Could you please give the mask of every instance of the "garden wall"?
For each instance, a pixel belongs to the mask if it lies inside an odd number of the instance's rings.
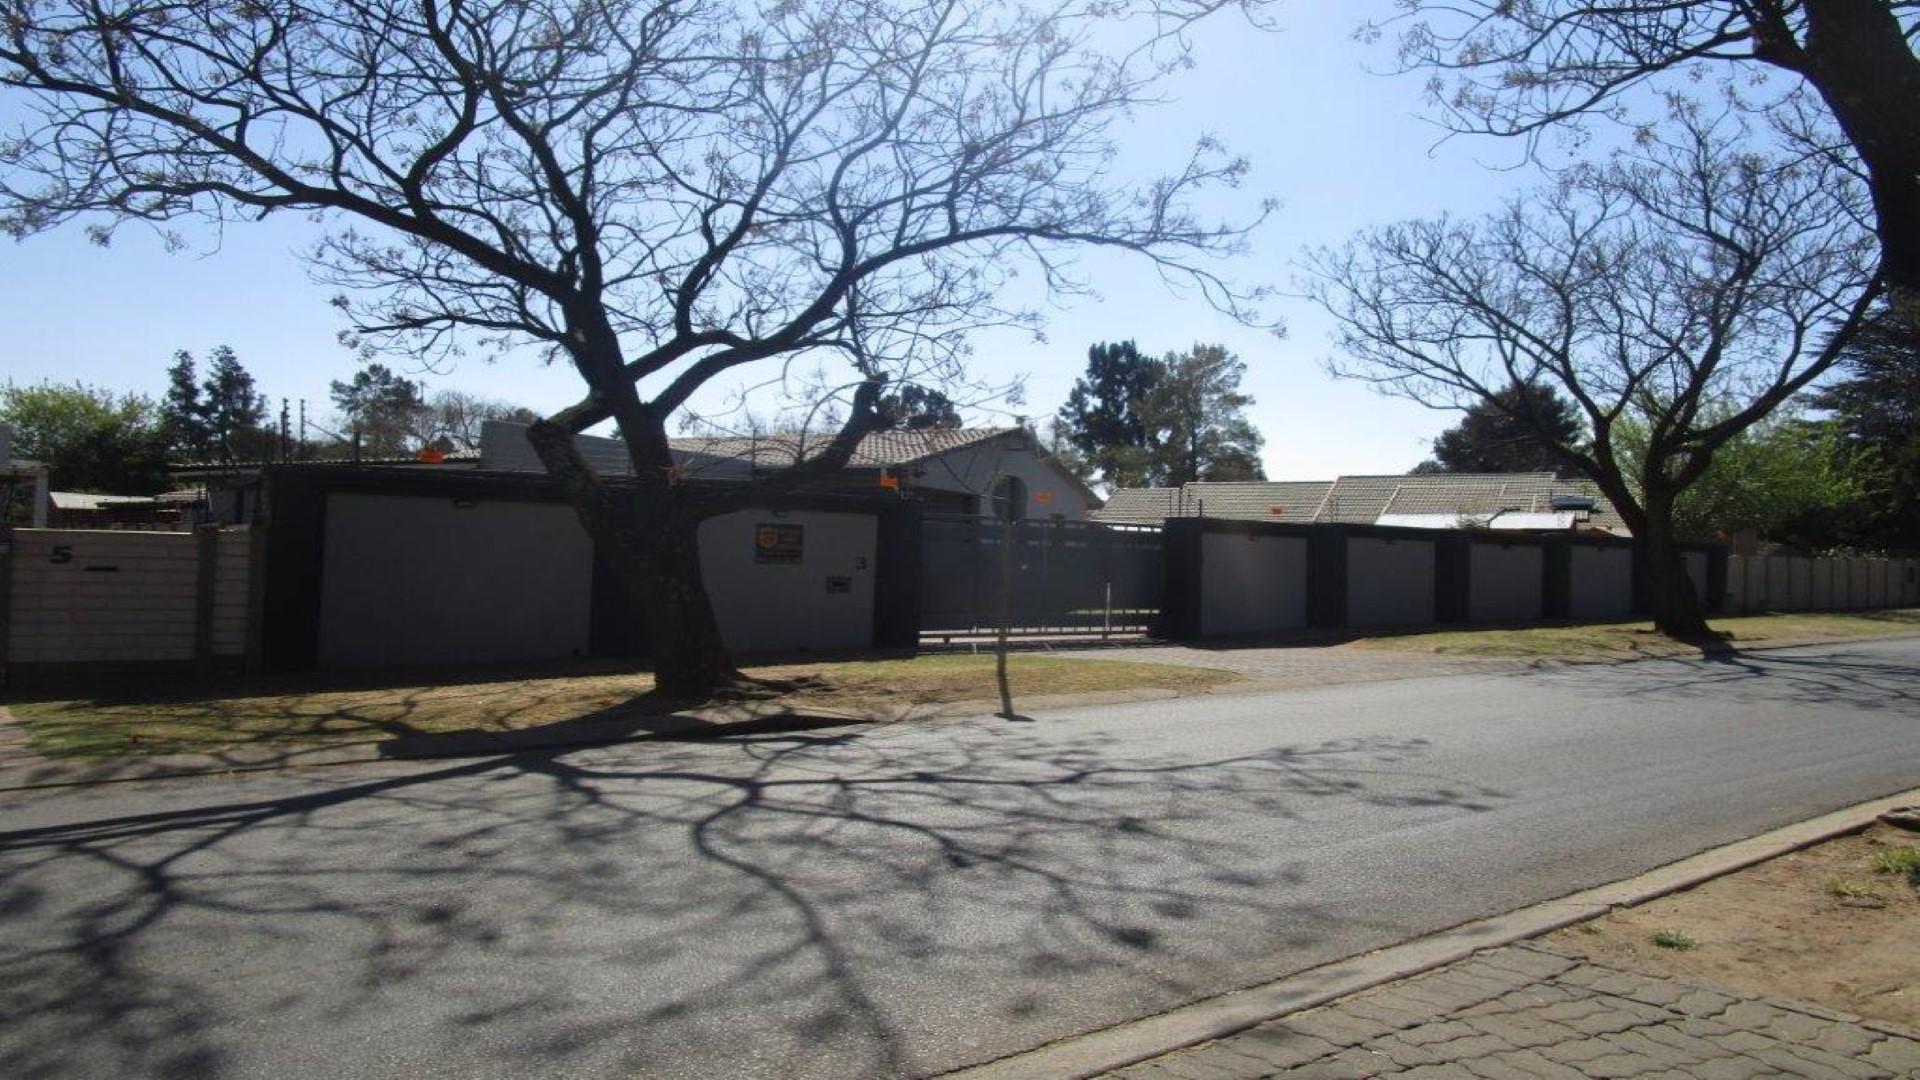
[[[1771,555],[1767,556],[1732,556],[1728,562],[1725,609],[1730,612],[1849,610],[1920,607],[1920,559],[1894,559],[1875,557],[1816,557]]]
[[[19,529],[0,535],[0,661],[12,676],[59,669],[134,669],[157,666],[240,666],[250,654],[257,615],[254,572],[257,537],[252,529],[208,527],[189,532],[57,529]]]
[[[1629,541],[1597,535],[1535,535],[1350,525],[1299,525],[1201,518],[1173,518],[1165,524],[1167,587],[1159,634],[1178,640],[1366,627],[1415,627],[1439,624],[1516,624],[1552,617],[1592,619],[1626,618],[1638,610],[1639,584]],[[1710,611],[1719,600],[1726,557],[1724,547],[1689,544],[1685,556],[1690,578]]]

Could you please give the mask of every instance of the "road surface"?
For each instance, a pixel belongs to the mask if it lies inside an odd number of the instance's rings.
[[[1666,661],[1416,680],[1049,712],[1027,722],[980,719],[369,767],[0,796],[0,1076],[385,1077],[847,1077],[927,1074],[978,1062],[1630,874],[1723,842],[1920,783],[1920,640],[1794,650],[1723,661]]]

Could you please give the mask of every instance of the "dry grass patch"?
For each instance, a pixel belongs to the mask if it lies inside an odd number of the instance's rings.
[[[383,684],[370,675],[245,680],[152,693],[10,703],[9,710],[26,727],[34,751],[57,757],[102,757],[220,751],[240,746],[337,744],[460,732],[496,732],[672,712],[700,705],[745,707],[757,714],[810,711],[855,716],[898,713],[899,707],[990,699],[996,695],[991,656],[947,655],[897,659],[785,665],[747,670],[752,682],[708,703],[673,700],[654,694],[652,676],[602,668],[490,678],[480,672],[391,673]],[[1193,667],[1017,655],[1010,662],[1015,697],[1150,688],[1194,693],[1240,678],[1233,673]]]
[[[1698,656],[1702,651],[1698,646],[1674,641],[1654,632],[1651,621],[1555,625],[1518,628],[1420,632],[1366,638],[1354,643],[1361,648],[1467,656],[1569,658],[1660,656]],[[1735,647],[1920,633],[1920,609],[1848,613],[1800,613],[1726,617],[1711,622]]]
[[[1895,876],[1920,837],[1884,824],[1863,833],[1842,837],[1706,882],[1698,887],[1550,934],[1548,941],[1614,966],[1727,987],[1746,994],[1804,1001],[1866,1017],[1920,1028],[1920,887]]]

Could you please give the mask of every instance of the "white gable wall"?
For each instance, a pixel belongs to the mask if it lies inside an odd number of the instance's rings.
[[[1093,504],[1061,467],[1042,456],[1029,437],[1013,433],[996,439],[913,463],[910,485],[927,489],[978,495],[981,516],[992,516],[991,491],[998,477],[1015,477],[1024,483],[1027,490],[1025,518],[1043,520],[1058,516],[1070,521],[1085,520]]]

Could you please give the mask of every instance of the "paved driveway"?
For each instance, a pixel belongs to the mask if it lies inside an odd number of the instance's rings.
[[[1891,642],[1772,654],[1754,660],[1650,663],[1433,678],[1049,712],[1030,724],[983,719],[435,763],[15,795],[0,802],[0,1075],[257,1077],[600,1076],[852,1077],[926,1074],[1008,1053],[1630,874],[1718,843],[1920,783],[1920,642]]]

